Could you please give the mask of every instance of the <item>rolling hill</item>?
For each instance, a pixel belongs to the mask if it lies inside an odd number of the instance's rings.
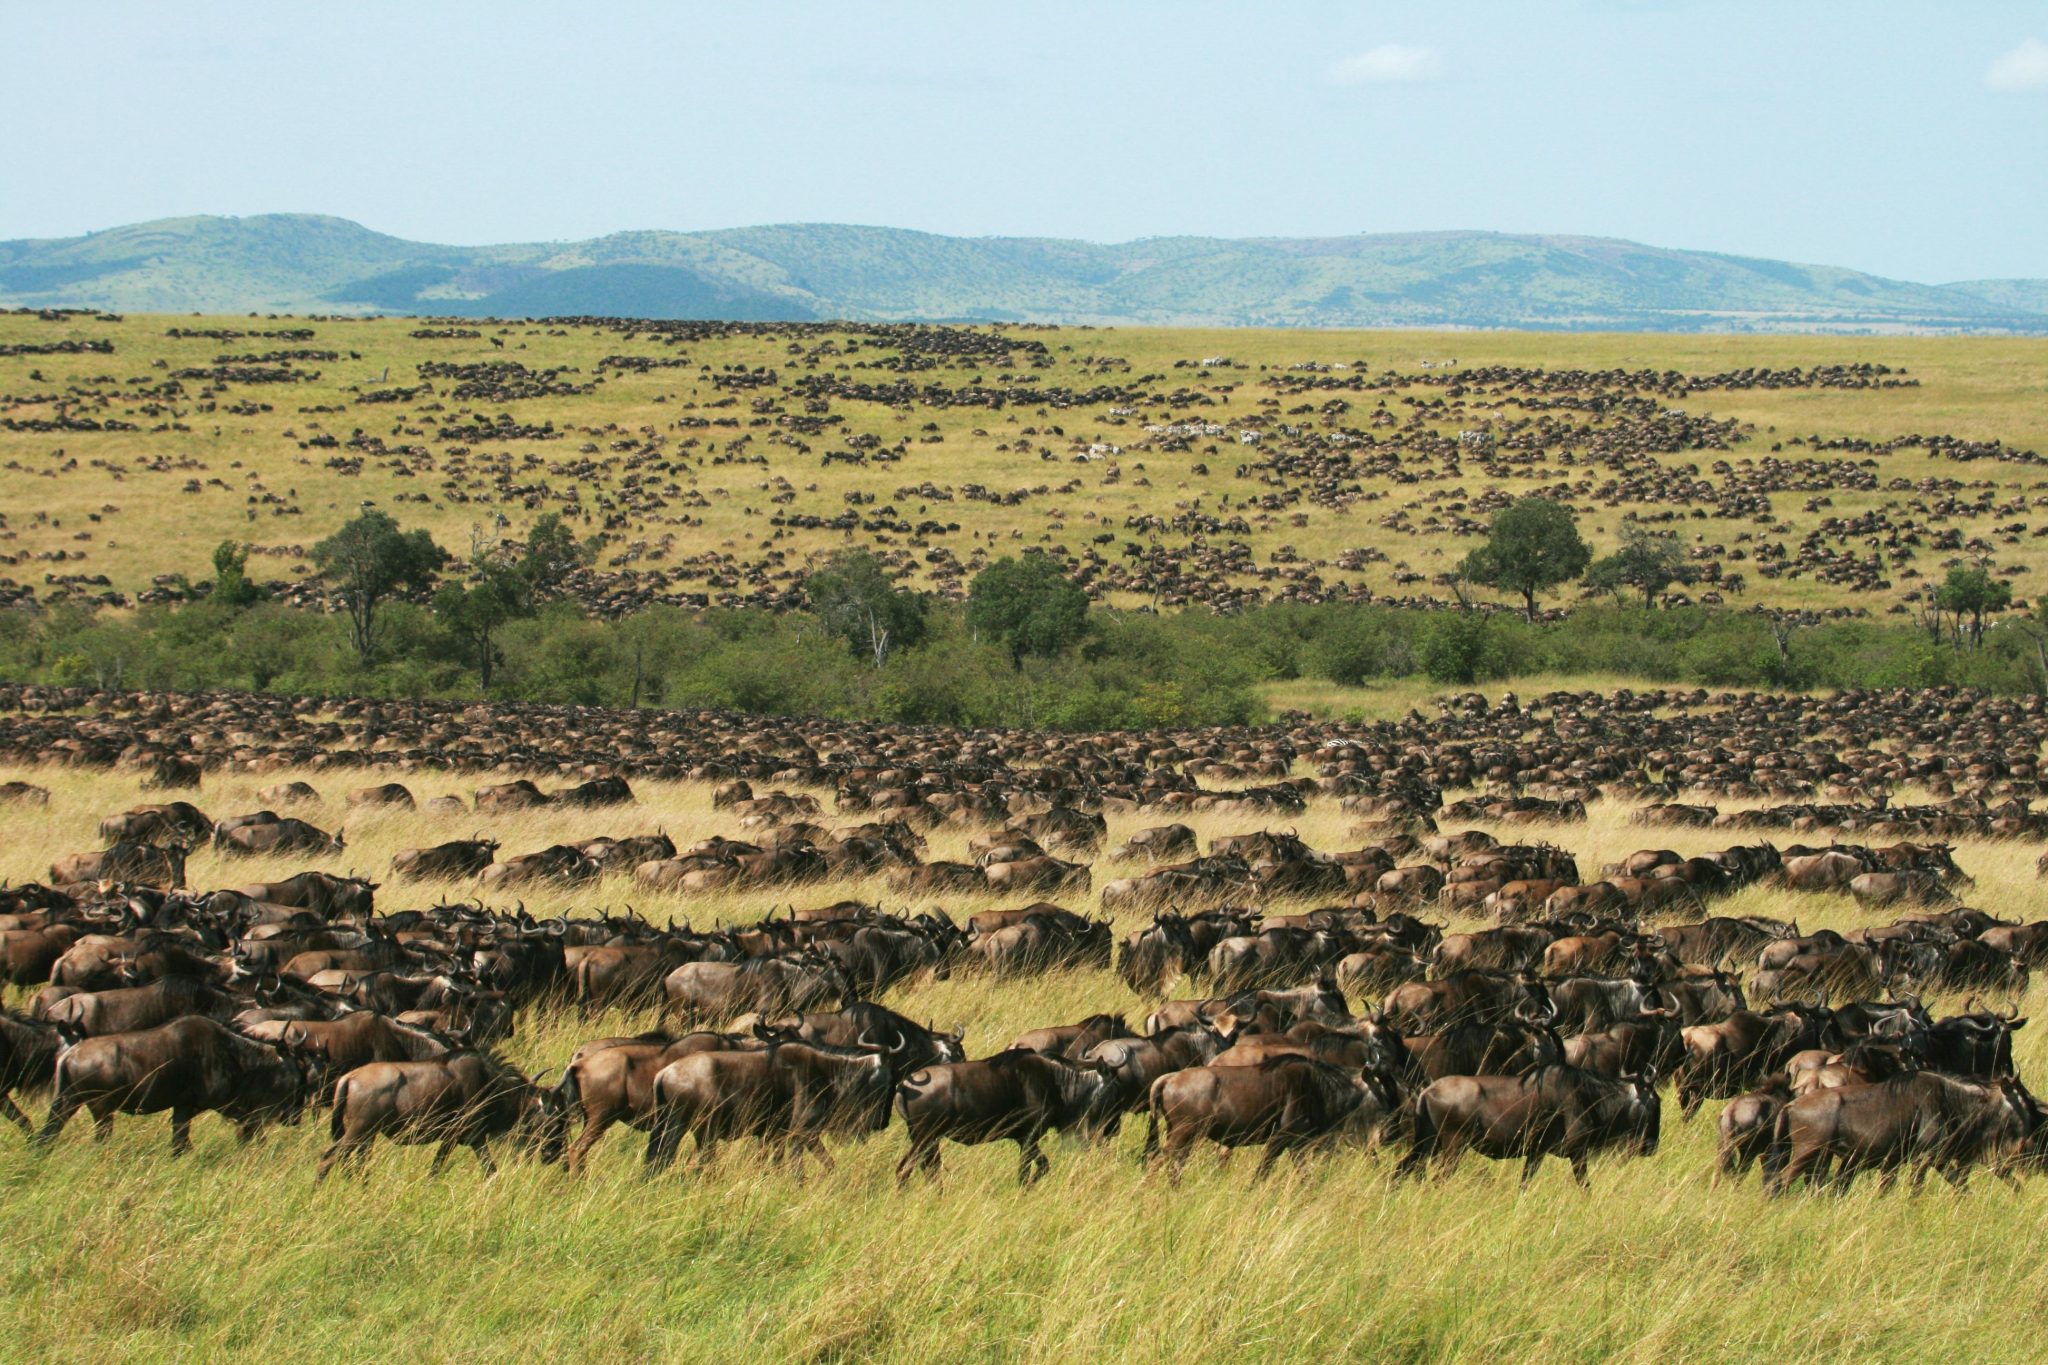
[[[0,306],[166,312],[322,312],[489,316],[596,314],[683,318],[1024,321],[1093,324],[1307,327],[1507,327],[1556,330],[2048,332],[2048,280],[2001,280],[1929,286],[1835,268],[1574,236],[1441,232],[1304,239],[1165,237],[1113,244],[1039,238],[963,238],[873,226],[789,224],[700,232],[631,231],[582,242],[459,247],[406,241],[326,215],[172,218],[67,238],[0,241]]]

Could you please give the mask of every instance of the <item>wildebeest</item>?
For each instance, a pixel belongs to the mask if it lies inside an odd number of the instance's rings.
[[[92,1111],[99,1140],[111,1135],[115,1113],[145,1114],[170,1110],[173,1156],[190,1150],[190,1122],[195,1115],[215,1110],[235,1124],[239,1140],[247,1143],[266,1122],[295,1120],[304,1103],[308,1082],[302,1065],[289,1054],[239,1036],[214,1019],[196,1015],[183,1017],[149,1030],[86,1039],[63,1051],[56,1062],[52,1106],[34,1142],[47,1148],[81,1106]]]
[[[376,1061],[342,1076],[333,1086],[330,1131],[333,1142],[320,1158],[315,1180],[322,1180],[338,1163],[354,1158],[360,1163],[378,1135],[405,1144],[438,1143],[429,1173],[437,1173],[457,1145],[470,1147],[487,1175],[496,1172],[488,1143],[521,1130],[548,1157],[558,1110],[552,1094],[534,1085],[524,1074],[493,1054],[467,1051],[420,1061]]]
[[[206,1015],[220,1020],[233,1011],[234,1000],[208,982],[187,976],[172,975],[142,985],[71,994],[47,1007],[43,1015],[67,1040],[142,1031],[188,1015]]]
[[[32,1132],[31,1122],[13,1098],[16,1093],[36,1093],[45,1090],[53,1079],[60,1038],[54,1025],[9,1011],[0,1011],[0,1116],[12,1121],[26,1133]]]
[[[2032,1130],[2034,1113],[2017,1088],[2000,1082],[1977,1082],[1921,1071],[1866,1085],[1817,1090],[1788,1102],[1778,1114],[1764,1162],[1766,1191],[1778,1195],[1802,1178],[1824,1179],[1832,1162],[1835,1188],[1845,1190],[1862,1170],[1875,1169],[1887,1185],[1909,1164],[1916,1187],[1933,1168],[1954,1184],[1964,1184],[1969,1166],[1981,1162],[2001,1163],[2015,1155]]]
[[[886,1055],[878,1050],[833,1048],[814,1044],[777,1042],[758,1052],[701,1051],[670,1064],[656,1076],[654,1090],[655,1118],[646,1156],[649,1169],[661,1169],[672,1161],[684,1135],[695,1137],[699,1163],[714,1161],[718,1143],[739,1137],[758,1137],[789,1153],[825,1155],[820,1138],[828,1130],[877,1131],[887,1125],[895,1080]]]
[[[49,869],[51,882],[61,885],[100,880],[131,882],[165,888],[185,886],[186,845],[176,842],[161,846],[122,840],[101,851],[68,855],[53,862]]]
[[[674,969],[662,982],[667,1010],[679,1013],[694,1023],[721,1023],[749,1011],[768,1016],[803,1012],[814,1007],[851,1001],[852,991],[838,963],[814,953],[792,956],[748,958],[738,962],[689,962]]]
[[[225,854],[246,855],[296,853],[323,855],[344,852],[345,838],[339,831],[331,834],[303,821],[287,817],[269,822],[231,827],[224,830],[217,826],[216,846]]]
[[[453,841],[430,847],[403,850],[394,856],[391,864],[394,875],[411,880],[434,878],[453,879],[477,875],[493,863],[500,845],[496,840],[478,838]]]
[[[1397,1169],[1397,1178],[1421,1173],[1432,1162],[1447,1170],[1467,1147],[1493,1159],[1523,1160],[1522,1180],[1526,1184],[1549,1154],[1567,1159],[1580,1186],[1589,1185],[1587,1163],[1591,1154],[1612,1147],[1647,1156],[1657,1151],[1661,1108],[1653,1074],[1612,1079],[1592,1071],[1556,1064],[1520,1077],[1450,1076],[1429,1084],[1414,1101],[1414,1145]]]
[[[1176,1184],[1194,1143],[1206,1139],[1228,1148],[1263,1143],[1265,1148],[1254,1178],[1263,1178],[1281,1154],[1332,1141],[1355,1120],[1361,1128],[1373,1128],[1399,1102],[1391,1087],[1368,1073],[1350,1072],[1307,1057],[1287,1055],[1268,1059],[1257,1066],[1197,1067],[1164,1075],[1154,1082],[1148,1096],[1148,1122],[1144,1152],[1147,1162],[1164,1155],[1171,1178]]]
[[[935,1178],[940,1171],[940,1142],[949,1140],[967,1145],[1006,1140],[1019,1144],[1019,1183],[1031,1184],[1050,1167],[1039,1146],[1046,1132],[1074,1129],[1095,1137],[1115,1134],[1123,1107],[1118,1087],[1106,1067],[1070,1062],[1015,1048],[988,1058],[914,1070],[896,1085],[896,1103],[911,1140],[896,1169],[899,1183],[918,1169]]]

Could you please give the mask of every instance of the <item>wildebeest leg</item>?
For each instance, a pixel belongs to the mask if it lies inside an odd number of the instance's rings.
[[[316,1184],[324,1181],[334,1166],[353,1156],[361,1158],[367,1143],[359,1143],[347,1134],[336,1140],[323,1154],[316,1169]]]
[[[1526,1187],[1538,1172],[1544,1158],[1545,1153],[1540,1148],[1531,1151],[1526,1155],[1519,1182],[1521,1186]]]
[[[33,1138],[33,1145],[39,1150],[47,1148],[81,1105],[76,1099],[66,1094],[60,1089],[53,1102],[42,1128]]]
[[[1038,1136],[1019,1137],[1019,1166],[1018,1179],[1020,1185],[1028,1186],[1044,1175],[1050,1163],[1040,1150]]]
[[[0,1091],[0,1115],[17,1125],[26,1134],[33,1133],[33,1125],[25,1112],[21,1110],[9,1094]]]
[[[586,1115],[586,1124],[566,1153],[566,1167],[571,1174],[580,1174],[592,1148],[613,1122],[609,1114]]]
[[[110,1107],[103,1112],[95,1108],[93,1111],[95,1123],[94,1141],[101,1144],[111,1139],[114,1128],[114,1110]]]
[[[928,1139],[921,1135],[913,1135],[911,1143],[897,1164],[896,1173],[899,1186],[907,1181],[913,1172],[921,1168],[928,1177],[937,1177],[940,1161],[936,1137]]]
[[[1288,1135],[1282,1132],[1276,1135],[1266,1146],[1253,1178],[1254,1182],[1262,1181],[1270,1172],[1278,1157],[1293,1145]]]
[[[489,1151],[487,1143],[483,1138],[477,1138],[469,1144],[483,1170],[486,1177],[495,1177],[498,1168]]]
[[[430,1165],[429,1175],[439,1175],[457,1143],[458,1139],[452,1136],[440,1142]]]
[[[1590,1190],[1587,1158],[1583,1155],[1577,1155],[1570,1158],[1572,1171],[1577,1184],[1583,1189]]]
[[[191,1111],[174,1108],[171,1113],[171,1151],[173,1156],[182,1155],[190,1151],[192,1146],[190,1128],[193,1115]]]

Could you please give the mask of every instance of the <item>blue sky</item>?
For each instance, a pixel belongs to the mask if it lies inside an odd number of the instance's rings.
[[[11,164],[0,199],[0,237],[52,236],[186,212],[328,211],[401,236],[458,243],[581,238],[629,228],[700,228],[799,220],[876,223],[954,233],[1129,238],[1165,234],[1312,235],[1447,228],[1583,233],[1853,267],[1916,280],[2048,275],[2048,3],[1779,0],[1523,0],[1519,3],[844,4],[380,4],[8,4],[0,5],[0,108]]]

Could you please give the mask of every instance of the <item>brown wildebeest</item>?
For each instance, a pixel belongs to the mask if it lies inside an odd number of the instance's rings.
[[[0,971],[4,971],[6,984],[17,986],[38,985],[49,981],[54,964],[84,935],[84,931],[72,924],[60,923],[43,928],[0,931]]]
[[[1741,1178],[1766,1154],[1778,1114],[1792,1097],[1789,1083],[1781,1076],[1772,1078],[1762,1087],[1730,1099],[1718,1119],[1717,1167],[1721,1174]]]
[[[662,981],[667,1011],[677,1011],[693,1021],[721,1022],[750,1011],[768,1016],[801,1012],[823,1004],[849,1001],[852,992],[837,962],[812,952],[791,957],[757,957],[735,962],[688,962],[676,968]]]
[[[1120,1038],[1100,1042],[1080,1055],[1079,1061],[1104,1068],[1115,1079],[1125,1108],[1134,1110],[1144,1105],[1152,1083],[1165,1074],[1214,1063],[1226,1045],[1223,1036],[1207,1025],[1193,1024],[1140,1038]]]
[[[214,1019],[194,1015],[180,1018],[154,1029],[87,1039],[64,1051],[56,1061],[54,1102],[34,1144],[46,1148],[81,1106],[93,1112],[99,1141],[111,1136],[115,1113],[146,1114],[170,1110],[173,1156],[190,1150],[190,1120],[199,1113],[217,1111],[236,1125],[238,1139],[247,1143],[265,1122],[295,1120],[303,1106],[307,1082],[302,1065],[288,1054],[239,1036]]]
[[[474,876],[481,873],[494,862],[500,845],[496,840],[478,838],[446,842],[436,846],[403,850],[394,856],[391,864],[394,875],[407,880],[435,878],[452,879]]]
[[[125,841],[151,843],[183,842],[189,847],[209,839],[215,823],[194,805],[182,801],[156,805],[143,805],[100,821],[99,836],[109,844]]]
[[[1157,862],[1183,854],[1194,854],[1198,848],[1197,836],[1192,828],[1184,824],[1171,824],[1139,830],[1109,854],[1112,860],[1127,861],[1144,860]]]
[[[345,842],[342,832],[329,833],[303,821],[288,817],[276,821],[228,828],[223,832],[217,825],[217,847],[225,854],[246,855],[291,853],[332,854],[344,852]]]
[[[480,788],[474,792],[474,804],[477,811],[506,811],[528,809],[549,804],[551,799],[529,780],[518,779],[511,782]]]
[[[656,1117],[646,1156],[649,1170],[664,1169],[673,1159],[684,1135],[695,1137],[699,1164],[715,1161],[717,1143],[739,1137],[758,1137],[791,1154],[814,1153],[829,1161],[820,1138],[834,1128],[857,1132],[878,1131],[887,1124],[895,1079],[886,1055],[876,1050],[835,1048],[803,1043],[776,1043],[759,1052],[699,1052],[670,1064],[654,1080]]]
[[[612,1125],[623,1120],[636,1128],[647,1129],[654,1120],[654,1080],[668,1064],[701,1051],[762,1050],[773,1035],[762,1033],[751,1035],[699,1031],[677,1038],[658,1032],[585,1044],[570,1060],[555,1091],[567,1119],[582,1118],[583,1128],[567,1148],[565,1161],[571,1174],[580,1173],[596,1143]]]
[[[305,871],[283,880],[250,884],[238,888],[239,893],[257,902],[308,910],[324,921],[346,916],[367,917],[372,913],[377,885],[363,878],[338,876],[316,871]]]
[[[356,1010],[331,1021],[288,1021],[256,1025],[246,1032],[261,1041],[274,1041],[318,1060],[329,1076],[341,1075],[375,1061],[425,1061],[455,1051],[453,1044],[426,1029],[410,1026],[371,1010]]]
[[[490,1141],[518,1132],[547,1161],[559,1148],[558,1108],[551,1093],[539,1089],[522,1073],[493,1054],[467,1051],[420,1061],[374,1062],[349,1072],[334,1084],[330,1132],[333,1142],[320,1159],[315,1180],[323,1180],[336,1164],[354,1157],[359,1164],[378,1135],[403,1144],[439,1143],[429,1172],[437,1174],[457,1145],[469,1147],[488,1176],[497,1170],[489,1150]]]
[[[1263,1143],[1265,1148],[1254,1178],[1263,1178],[1282,1153],[1334,1141],[1342,1129],[1362,1117],[1375,1126],[1398,1101],[1388,1086],[1381,1092],[1369,1073],[1353,1073],[1307,1057],[1285,1055],[1268,1059],[1257,1066],[1201,1066],[1164,1075],[1154,1082],[1149,1093],[1145,1159],[1150,1162],[1164,1153],[1171,1180],[1176,1184],[1194,1143],[1206,1138],[1226,1148]]]
[[[257,799],[267,805],[318,804],[321,799],[316,789],[304,781],[291,781],[262,788],[257,794]]]
[[[222,1020],[233,1010],[236,1001],[207,982],[188,976],[172,975],[143,985],[72,994],[47,1006],[43,1016],[69,1040],[152,1029],[177,1018],[199,1014]]]
[[[635,798],[630,786],[622,777],[611,776],[593,779],[577,786],[551,793],[550,800],[556,803],[573,807],[590,808],[633,803]]]
[[[0,803],[40,804],[47,805],[51,796],[48,789],[22,781],[12,780],[0,784]]]
[[[68,855],[53,862],[49,870],[52,882],[62,885],[97,880],[132,882],[169,889],[184,886],[187,848],[183,843],[173,843],[160,847],[145,843],[123,841],[101,851]]]
[[[1415,1098],[1414,1145],[1397,1169],[1396,1179],[1419,1174],[1433,1162],[1447,1172],[1467,1147],[1495,1160],[1523,1160],[1522,1180],[1526,1184],[1548,1154],[1566,1158],[1579,1185],[1588,1186],[1587,1161],[1592,1153],[1612,1147],[1647,1156],[1658,1150],[1661,1107],[1653,1075],[1612,1080],[1592,1071],[1556,1064],[1522,1076],[1449,1076],[1433,1082]]]
[[[345,795],[345,803],[350,807],[395,807],[411,810],[415,805],[413,794],[402,783],[388,782],[351,790]]]
[[[1887,1186],[1910,1164],[1916,1188],[1930,1169],[1938,1169],[1953,1185],[1962,1186],[1971,1165],[1991,1161],[2004,1179],[2013,1180],[2007,1166],[2033,1128],[2033,1114],[2019,1090],[2000,1082],[1973,1082],[1922,1071],[1867,1085],[1818,1090],[1788,1102],[1776,1117],[1771,1144],[1764,1157],[1766,1191],[1775,1196],[1802,1178],[1822,1179],[1834,1162],[1834,1187],[1845,1190],[1863,1170],[1876,1169]]]
[[[1022,1033],[1010,1045],[1010,1050],[1030,1051],[1041,1055],[1076,1060],[1096,1045],[1109,1039],[1135,1037],[1124,1016],[1103,1013],[1089,1016],[1076,1024],[1035,1028]]]
[[[1117,1085],[1103,1068],[1069,1062],[1020,1049],[1011,1049],[984,1059],[916,1069],[896,1086],[895,1101],[911,1140],[896,1169],[899,1184],[918,1169],[934,1179],[940,1173],[940,1143],[948,1140],[968,1145],[1007,1140],[1019,1144],[1019,1184],[1030,1185],[1050,1167],[1039,1145],[1046,1132],[1076,1130],[1091,1138],[1114,1136],[1120,1123],[1122,1108]]]

